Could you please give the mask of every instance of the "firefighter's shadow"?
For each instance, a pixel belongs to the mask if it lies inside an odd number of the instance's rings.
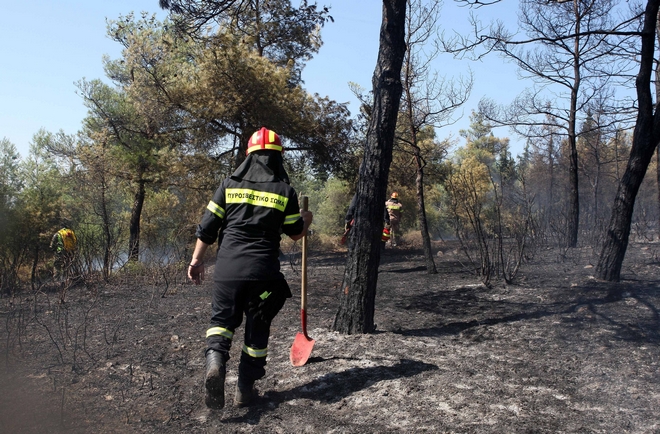
[[[411,377],[427,371],[439,370],[438,366],[420,361],[407,359],[400,359],[398,363],[391,366],[358,367],[339,372],[331,372],[305,384],[286,391],[270,391],[265,393],[249,410],[246,414],[234,418],[228,421],[234,422],[256,424],[262,415],[272,411],[283,403],[296,399],[306,399],[318,401],[327,404],[336,403],[356,392],[364,389],[378,382]]]

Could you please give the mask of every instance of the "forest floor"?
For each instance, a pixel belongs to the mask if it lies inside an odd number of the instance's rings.
[[[69,289],[65,303],[57,303],[58,293],[43,290],[0,299],[2,356],[0,363],[0,433],[405,433],[660,433],[660,244],[633,244],[628,250],[621,283],[599,282],[593,276],[596,257],[592,249],[543,250],[524,266],[515,284],[496,283],[489,289],[461,265],[456,248],[445,244],[435,259],[439,274],[427,275],[420,250],[386,249],[379,271],[375,318],[377,332],[365,335],[342,335],[332,331],[346,254],[310,252],[308,263],[308,330],[316,342],[307,365],[296,368],[289,363],[289,350],[300,325],[300,264],[282,263],[294,295],[273,323],[266,377],[258,382],[259,400],[250,408],[234,408],[233,396],[242,337],[240,328],[236,334],[226,382],[227,407],[219,411],[208,410],[203,403],[204,337],[210,310],[210,279],[196,287],[180,277],[166,286],[150,282],[79,286]]]

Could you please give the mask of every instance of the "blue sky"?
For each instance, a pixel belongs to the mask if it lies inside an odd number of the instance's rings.
[[[63,131],[69,135],[77,132],[86,113],[82,100],[76,93],[75,83],[81,79],[105,78],[102,66],[103,54],[118,59],[121,47],[106,37],[106,18],[115,19],[132,11],[156,13],[162,19],[165,15],[158,6],[158,0],[22,0],[5,2],[0,19],[0,38],[2,42],[0,72],[0,138],[6,138],[16,145],[22,156],[26,156],[33,136],[41,127],[50,132]],[[382,7],[382,0],[338,0],[317,2],[330,6],[335,22],[327,24],[321,33],[325,44],[303,72],[304,87],[311,93],[318,93],[340,102],[349,102],[352,113],[358,109],[358,104],[348,87],[348,82],[354,82],[366,89],[370,89],[377,53]],[[467,73],[469,67],[474,74],[475,82],[471,98],[463,108],[463,120],[438,131],[439,137],[458,136],[458,131],[469,126],[469,114],[484,95],[502,103],[509,103],[527,84],[518,80],[515,67],[494,56],[484,62],[456,61],[447,55],[436,60],[438,72],[448,78]],[[440,23],[446,32],[466,32],[469,11],[447,0],[442,9]],[[509,2],[506,8],[489,8],[487,20],[502,12],[515,18],[515,10]],[[499,137],[511,137],[513,153],[519,152],[521,147],[507,129],[494,131]]]

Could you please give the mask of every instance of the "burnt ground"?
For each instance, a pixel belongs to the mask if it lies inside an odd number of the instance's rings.
[[[592,277],[595,258],[592,249],[544,250],[524,267],[516,284],[487,287],[460,265],[457,254],[445,246],[445,254],[437,257],[438,275],[427,275],[418,250],[387,250],[379,273],[376,312],[377,333],[366,335],[340,335],[331,330],[346,253],[310,253],[308,264],[308,329],[316,343],[308,364],[296,369],[289,364],[289,350],[299,327],[299,295],[290,300],[273,324],[266,377],[257,383],[260,398],[252,408],[233,408],[232,401],[242,337],[239,328],[229,364],[226,409],[210,412],[203,404],[204,338],[210,306],[210,280],[197,287],[179,278],[167,284],[125,282],[106,286],[78,286],[68,291],[65,304],[57,304],[58,294],[44,290],[1,299],[0,433],[222,433],[239,432],[278,433],[660,433],[660,274],[657,244],[630,246],[621,284],[599,282]],[[295,295],[300,291],[298,263],[282,265]]]

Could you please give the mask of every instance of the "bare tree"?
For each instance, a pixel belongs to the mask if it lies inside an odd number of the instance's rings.
[[[607,189],[609,179],[617,178],[608,168],[615,166],[617,156],[616,147],[616,131],[602,126],[608,123],[608,116],[601,111],[596,104],[593,114],[590,110],[582,126],[578,144],[581,179],[587,184],[592,196],[586,206],[591,210],[586,214],[592,230],[601,231],[597,229],[602,225],[603,215],[606,214],[607,204],[601,205],[603,192],[610,191],[614,194],[611,188]],[[610,174],[614,175],[610,178]]]
[[[415,178],[418,218],[428,273],[433,274],[437,273],[432,253],[424,199],[424,169],[426,162],[420,133],[423,128],[444,126],[453,122],[452,113],[466,102],[472,87],[472,77],[458,81],[446,79],[431,70],[431,63],[439,53],[439,47],[428,49],[429,42],[435,36],[439,15],[440,3],[433,3],[426,5],[420,0],[411,0],[408,5],[405,37],[407,49],[404,60],[402,73],[403,95],[399,117],[400,125],[398,129],[397,140],[411,154],[415,164],[416,174]]]
[[[373,77],[373,104],[362,163],[360,169],[356,197],[355,223],[351,232],[351,241],[340,296],[340,305],[334,321],[333,329],[342,333],[371,333],[374,329],[375,299],[381,246],[382,220],[398,112],[402,91],[401,72],[405,51],[405,32],[406,0],[383,0],[383,13],[380,34],[380,45],[376,68]]]
[[[559,127],[553,125],[553,118],[548,116],[546,124],[540,127],[541,137],[527,140],[530,145],[530,156],[535,175],[528,179],[528,188],[535,193],[535,205],[540,215],[539,225],[541,230],[538,235],[546,241],[548,235],[559,235],[562,239],[566,238],[557,231],[549,231],[548,227],[561,228],[566,226],[556,222],[557,216],[561,214],[557,211],[557,198],[555,194],[555,189],[558,184],[559,149],[561,148],[561,135],[558,131]]]
[[[597,278],[610,281],[619,281],[623,260],[628,246],[632,216],[636,197],[660,138],[660,113],[653,99],[651,88],[655,59],[654,60],[658,12],[660,5],[660,0],[648,0],[645,8],[643,26],[641,33],[641,49],[639,53],[639,71],[635,82],[638,106],[637,117],[629,159],[618,189],[596,270]]]
[[[477,43],[483,45],[487,52],[496,52],[515,62],[523,77],[533,79],[536,87],[525,92],[506,110],[495,110],[491,102],[486,101],[481,109],[495,124],[512,126],[518,132],[527,137],[537,137],[548,116],[554,118],[553,124],[561,127],[567,138],[569,152],[566,245],[571,248],[577,246],[580,215],[578,172],[577,129],[578,119],[595,95],[602,94],[610,82],[626,76],[631,63],[624,61],[612,61],[614,55],[619,54],[625,45],[626,38],[613,44],[610,36],[631,22],[613,23],[611,18],[616,5],[613,0],[572,0],[568,1],[522,0],[520,4],[519,23],[527,38],[519,39],[499,22],[491,26],[487,33],[477,35],[477,42],[463,43],[463,48],[475,48]],[[611,108],[611,112],[626,113],[620,109]]]

